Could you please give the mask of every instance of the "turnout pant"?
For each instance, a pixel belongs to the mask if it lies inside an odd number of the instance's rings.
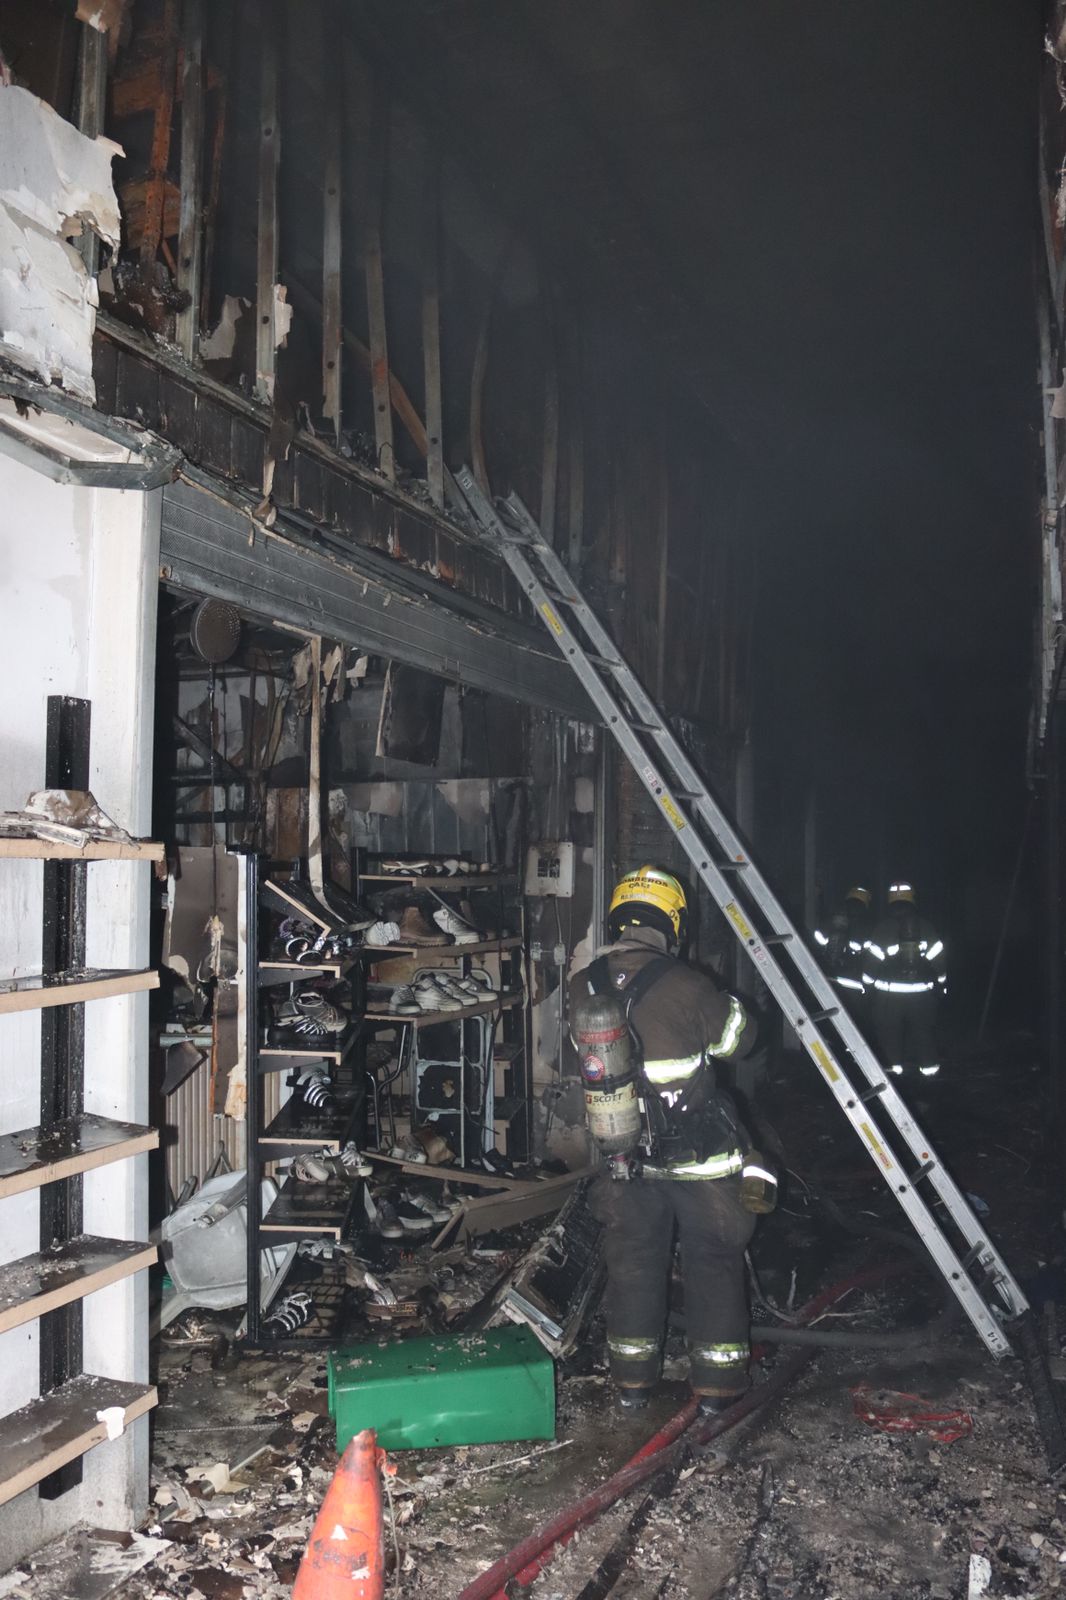
[[[612,1379],[622,1388],[649,1387],[659,1380],[675,1231],[679,1235],[685,1298],[685,1318],[693,1390],[700,1395],[733,1396],[746,1390],[749,1356],[749,1324],[743,1255],[754,1230],[755,1217],[741,1206],[739,1176],[718,1179],[678,1180],[641,1178],[623,1182],[601,1177],[590,1196],[593,1213],[606,1224],[607,1329]]]
[[[932,990],[913,994],[903,994],[878,991],[874,992],[874,1022],[884,1067],[896,1065],[915,1067],[930,1066],[938,1063],[935,1027],[939,995]]]

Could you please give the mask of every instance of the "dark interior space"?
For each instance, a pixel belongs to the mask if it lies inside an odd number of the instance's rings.
[[[0,1594],[54,1600],[417,1600],[975,1600],[1057,1594],[1066,1557],[1066,1277],[1062,509],[1066,501],[1066,0],[856,4],[677,0],[8,0],[0,10],[0,467],[4,772],[0,823]]]

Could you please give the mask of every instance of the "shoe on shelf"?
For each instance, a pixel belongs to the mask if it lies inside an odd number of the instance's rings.
[[[372,1163],[359,1151],[357,1146],[354,1142],[350,1141],[344,1145],[336,1159],[350,1178],[366,1178],[372,1175],[373,1169]]]
[[[434,1226],[434,1219],[405,1197],[400,1199],[395,1208],[396,1216],[403,1230],[409,1233],[424,1233],[430,1231]]]
[[[311,989],[298,992],[292,1002],[298,1018],[293,1025],[298,1033],[317,1035],[329,1034],[336,1035],[342,1033],[347,1027],[350,1021],[348,1014],[329,1001],[318,990]]]
[[[407,861],[393,859],[382,861],[380,865],[382,874],[401,876],[415,876],[427,874],[434,865],[429,859],[414,859]]]
[[[403,1195],[403,1200],[410,1206],[420,1211],[436,1225],[442,1225],[450,1219],[453,1211],[437,1203],[431,1195],[422,1191],[407,1189]]]
[[[446,945],[447,941],[446,935],[428,921],[418,905],[409,905],[402,911],[398,925],[399,938],[398,943],[422,947]]]
[[[440,906],[432,912],[432,919],[439,929],[452,938],[455,945],[471,944],[480,942],[480,935],[477,929],[466,922],[449,906]]]
[[[465,1007],[476,1002],[480,997],[480,992],[464,985],[463,981],[444,971],[436,971],[433,975],[432,982],[448,997],[458,1002],[460,1006]]]
[[[389,1149],[388,1154],[394,1159],[416,1164],[426,1164],[427,1160],[426,1153],[418,1146],[412,1143],[407,1145],[397,1144]]]
[[[396,1210],[392,1203],[384,1199],[375,1198],[374,1204],[377,1215],[377,1232],[385,1239],[401,1239],[404,1235],[404,1229],[400,1221]]]
[[[423,978],[418,980],[414,986],[415,997],[423,1013],[428,1014],[439,1012],[453,1012],[463,1009],[462,1003],[452,997],[432,979]]]
[[[505,1177],[515,1177],[514,1167],[506,1157],[495,1149],[475,1153],[470,1165],[475,1166],[479,1165],[488,1173],[494,1176]]]
[[[334,1169],[321,1154],[305,1152],[295,1157],[290,1166],[290,1174],[299,1181],[309,1183],[325,1183],[336,1177]]]
[[[495,926],[487,925],[477,917],[473,910],[470,900],[464,897],[460,901],[459,912],[464,922],[478,933],[478,941],[483,942],[490,942],[498,937]]]
[[[331,1079],[320,1069],[314,1069],[300,1074],[297,1083],[305,1106],[323,1115],[336,1110],[336,1101],[333,1093]]]
[[[292,1334],[309,1322],[314,1309],[311,1294],[302,1291],[288,1294],[274,1303],[269,1312],[263,1320],[263,1325],[270,1328],[276,1334]]]
[[[423,1009],[417,999],[413,987],[409,985],[400,985],[394,989],[390,997],[388,1008],[390,1013],[400,1016],[413,1016],[420,1015]]]
[[[400,943],[400,928],[396,922],[378,920],[364,933],[364,947],[380,948]]]

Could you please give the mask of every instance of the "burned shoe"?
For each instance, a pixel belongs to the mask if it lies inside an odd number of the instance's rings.
[[[324,1183],[335,1177],[334,1168],[320,1155],[309,1153],[302,1153],[292,1160],[290,1169],[291,1175],[299,1181],[310,1183]]]
[[[275,1335],[291,1335],[309,1322],[314,1308],[311,1295],[306,1292],[291,1293],[275,1303],[268,1314],[263,1320],[263,1326],[270,1329]]]
[[[364,946],[374,948],[386,947],[400,943],[400,927],[395,921],[378,921],[366,930],[364,937]]]
[[[404,1232],[415,1233],[424,1233],[430,1231],[434,1226],[434,1219],[418,1206],[413,1204],[406,1198],[402,1198],[395,1207],[396,1216]]]
[[[440,946],[447,944],[447,938],[442,932],[427,921],[418,905],[409,905],[403,911],[399,920],[399,943],[421,947]]]
[[[452,1214],[452,1210],[437,1203],[431,1195],[422,1191],[409,1189],[404,1191],[403,1199],[410,1206],[415,1208],[421,1212],[433,1223],[439,1226],[447,1222]]]
[[[382,1199],[375,1199],[375,1206],[377,1217],[377,1231],[381,1237],[388,1239],[401,1239],[405,1234],[395,1208],[389,1201]]]

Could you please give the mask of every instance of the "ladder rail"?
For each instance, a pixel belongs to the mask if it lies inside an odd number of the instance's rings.
[[[642,721],[661,730],[646,735],[674,771],[677,788],[700,793],[694,809],[734,863],[744,863],[742,891],[749,894],[775,933],[791,934],[786,953],[821,1009],[838,1008],[840,1015],[832,1020],[833,1029],[871,1087],[882,1088],[886,1112],[916,1159],[923,1164],[929,1157],[930,1141],[885,1073],[873,1050],[754,861],[724,811],[707,791],[705,782],[606,629],[573,584],[569,574],[516,493],[504,502],[556,588],[576,616],[601,657],[618,660],[612,675]],[[971,1247],[981,1246],[990,1254],[999,1291],[1012,1314],[1020,1315],[1028,1308],[1025,1298],[955,1181],[939,1160],[925,1178],[951,1213],[957,1227]],[[650,794],[657,800],[684,846],[687,822],[666,786],[645,767],[646,755],[641,746],[637,770]],[[515,574],[560,639],[552,619],[560,622],[545,591],[533,597],[529,586],[538,582],[519,545],[512,547],[527,572]],[[718,900],[765,982],[769,951],[755,930],[742,934],[724,904]],[[821,1043],[837,1071],[843,1068],[824,1039]]]
[[[728,921],[890,1189],[990,1351],[997,1359],[1011,1349],[1005,1333],[917,1187],[925,1181],[937,1192],[957,1229],[971,1247],[967,1258],[986,1272],[1009,1313],[1020,1316],[1028,1307],[1023,1295],[960,1191],[945,1169],[825,976],[650,698],[517,497],[512,497],[510,511],[526,537],[514,539],[466,467],[456,477],[481,531],[490,538],[546,625],[650,795],[664,808],[683,850]],[[784,934],[797,972],[830,1020],[909,1149],[922,1165],[908,1176],[888,1144],[867,1100],[857,1093],[814,1018],[817,1009],[804,1002],[739,903],[746,891],[779,940]],[[687,824],[641,739],[651,740],[693,801],[697,816],[732,862],[716,863],[696,827]],[[616,693],[607,687],[591,663],[578,636],[557,612],[553,597],[571,610],[645,727],[639,734]],[[524,551],[536,555],[554,585],[555,596],[548,592]],[[743,864],[736,884],[727,881],[721,869]]]

